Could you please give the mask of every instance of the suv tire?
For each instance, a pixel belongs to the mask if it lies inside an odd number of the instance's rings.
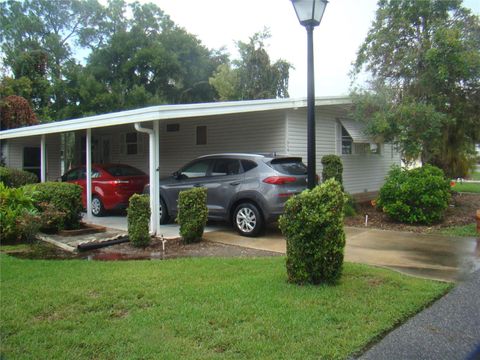
[[[167,224],[169,221],[169,217],[167,208],[165,203],[163,199],[161,198],[160,197],[160,201],[159,218],[160,224]]]
[[[233,225],[235,228],[242,236],[253,237],[257,236],[264,228],[264,221],[261,213],[257,206],[251,203],[242,203],[237,206],[233,214]]]

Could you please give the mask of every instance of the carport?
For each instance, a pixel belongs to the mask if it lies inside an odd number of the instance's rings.
[[[80,163],[86,166],[86,222],[97,223],[96,219],[92,215],[92,132],[116,133],[121,128],[127,126],[137,133],[148,137],[148,151],[137,156],[137,161],[148,162],[148,169],[151,193],[150,200],[151,213],[150,230],[152,234],[161,235],[159,220],[159,185],[161,168],[168,174],[173,166],[178,166],[173,159],[183,162],[191,156],[202,155],[206,153],[227,151],[236,152],[288,152],[287,127],[288,114],[299,114],[302,119],[306,106],[306,99],[273,99],[262,100],[178,105],[164,105],[87,117],[1,131],[0,136],[2,152],[10,162],[17,164],[7,166],[22,168],[21,156],[17,152],[27,144],[33,144],[40,148],[40,160],[39,173],[41,182],[56,180],[61,174],[61,154],[60,135],[74,132],[81,141],[85,159]],[[335,111],[343,114],[351,102],[347,97],[316,98],[316,106],[325,106],[329,112]],[[206,143],[206,131],[207,125],[212,132],[208,135],[213,144],[198,144],[198,128],[203,128]],[[186,136],[195,139],[195,133],[186,128],[197,128],[197,147],[193,150],[184,140]],[[162,138],[167,144],[165,159],[161,159]],[[179,127],[188,130],[178,132]],[[176,144],[180,144],[179,149],[174,148]]]

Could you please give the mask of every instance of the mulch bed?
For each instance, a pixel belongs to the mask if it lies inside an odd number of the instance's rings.
[[[147,248],[138,248],[134,247],[129,243],[123,243],[99,249],[76,253],[71,253],[63,250],[51,244],[40,242],[32,244],[32,246],[18,250],[2,251],[5,253],[19,258],[30,259],[47,259],[51,260],[60,259],[64,260],[71,259],[82,259],[106,261],[125,260],[161,260],[190,257],[240,257],[244,258],[249,257],[282,256],[282,254],[275,252],[245,248],[238,246],[224,244],[207,241],[186,245],[180,238],[169,240],[165,243],[165,251],[163,251],[162,241],[155,237]]]
[[[184,244],[180,238],[166,240],[164,252],[162,241],[155,237],[147,248],[135,248],[129,243],[123,243],[96,250],[91,253],[93,259],[100,260],[113,260],[117,259],[121,260],[136,259],[169,259],[183,257],[249,257],[272,256],[278,256],[283,255],[276,252],[252,249],[243,247],[206,241],[190,244]]]
[[[450,207],[447,209],[444,221],[442,223],[430,225],[410,225],[398,223],[389,219],[387,215],[376,209],[369,202],[358,204],[357,215],[345,219],[345,225],[357,227],[365,227],[365,215],[368,215],[368,227],[390,230],[406,231],[422,233],[426,233],[439,230],[446,227],[465,225],[475,223],[476,219],[476,210],[480,208],[480,194],[456,193],[452,198]]]

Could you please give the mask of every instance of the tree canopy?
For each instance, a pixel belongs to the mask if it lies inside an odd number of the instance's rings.
[[[449,176],[462,176],[466,174],[473,158],[475,142],[480,142],[480,19],[462,6],[461,0],[380,0],[374,21],[363,44],[360,48],[354,66],[354,76],[365,69],[371,76],[370,88],[356,89],[353,95],[355,107],[354,116],[367,122],[367,130],[371,135],[396,144],[407,161],[420,157],[424,163],[428,163],[441,167]]]
[[[210,78],[210,83],[216,90],[221,100],[265,99],[270,98],[281,98],[288,97],[288,87],[289,71],[292,66],[286,61],[281,59],[272,64],[266,49],[265,41],[271,37],[267,29],[262,32],[256,33],[250,38],[248,43],[238,41],[237,45],[240,55],[240,59],[220,65],[212,78]]]
[[[27,99],[41,122],[51,121],[159,104],[193,103],[220,100],[249,99],[286,96],[287,92],[289,65],[282,60],[272,65],[263,44],[264,37],[256,34],[250,43],[238,43],[243,58],[237,62],[231,61],[228,54],[222,49],[207,49],[199,39],[174,23],[159,7],[152,3],[127,2],[123,0],[109,0],[105,6],[94,0],[7,0],[0,4],[0,41],[3,69],[0,80],[0,97],[4,98],[11,95],[22,96]],[[224,70],[233,71],[233,63],[238,81],[229,81],[235,89],[229,93],[224,91],[219,83],[210,81]]]

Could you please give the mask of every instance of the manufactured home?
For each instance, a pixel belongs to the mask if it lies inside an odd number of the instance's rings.
[[[307,99],[275,99],[264,100],[225,102],[179,105],[164,105],[82,118],[15,129],[0,131],[1,151],[6,166],[36,172],[42,181],[55,181],[71,165],[98,163],[125,163],[136,167],[150,174],[151,182],[168,175],[177,170],[185,163],[201,155],[228,152],[289,154],[307,159]],[[344,184],[346,191],[359,197],[368,198],[380,189],[391,166],[401,162],[399,154],[391,144],[376,143],[364,135],[362,125],[348,118],[351,101],[349,97],[318,97],[316,101],[316,173],[321,174],[321,157],[328,154],[336,154],[341,157],[344,167]],[[66,133],[73,140],[75,150],[72,164],[67,164],[64,156]],[[158,189],[152,189],[152,194],[158,193]]]

